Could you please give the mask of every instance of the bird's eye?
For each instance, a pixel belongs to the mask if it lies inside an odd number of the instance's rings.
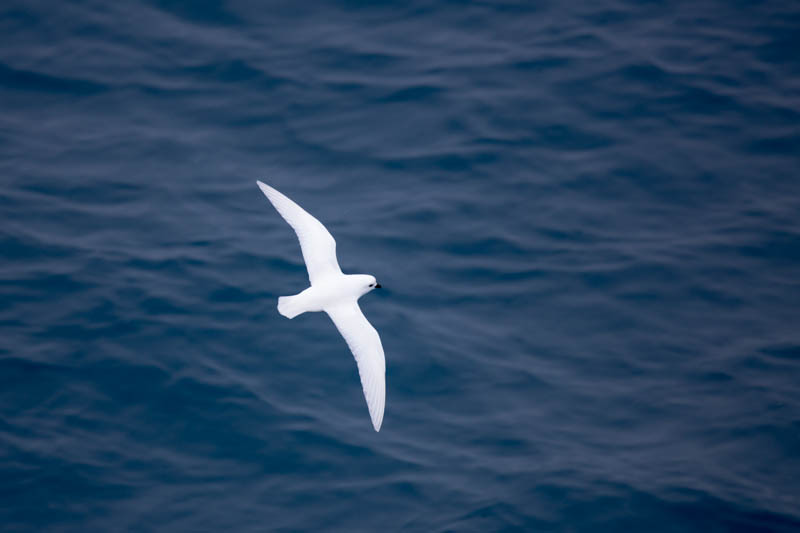
[[[374,285],[375,284],[370,284],[369,287],[373,287]]]

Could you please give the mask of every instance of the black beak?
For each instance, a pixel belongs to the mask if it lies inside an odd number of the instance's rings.
[[[382,286],[378,283],[377,283],[374,288],[382,288]]]

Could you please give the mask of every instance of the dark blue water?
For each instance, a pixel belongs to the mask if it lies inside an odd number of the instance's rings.
[[[800,515],[800,6],[792,2],[409,2],[25,1],[9,1],[0,8],[0,525],[2,531],[468,531],[798,531]],[[277,314],[276,299],[308,286],[296,237],[255,186],[256,178],[275,186],[322,220],[336,237],[343,270],[374,274],[385,287],[360,301],[382,337],[387,359],[387,408],[381,433],[372,430],[354,361],[328,317],[309,313],[290,322]]]

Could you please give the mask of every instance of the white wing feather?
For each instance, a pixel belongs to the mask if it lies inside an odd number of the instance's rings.
[[[336,256],[336,242],[324,225],[294,202],[275,189],[257,180],[259,187],[279,213],[296,232],[299,241],[311,284],[333,273],[342,275]]]
[[[380,430],[383,418],[385,405],[385,358],[379,334],[364,316],[356,301],[324,309],[328,314],[347,343],[356,360],[365,397],[372,422],[376,431]]]

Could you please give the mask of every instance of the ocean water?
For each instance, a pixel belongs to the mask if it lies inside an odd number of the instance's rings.
[[[0,531],[307,531],[388,532],[601,531],[800,531],[800,4],[774,1],[434,2],[72,1],[8,0],[0,12]],[[385,288],[361,298],[362,309],[382,335],[387,361],[387,406],[381,433],[371,427],[353,359],[331,322],[318,312],[287,321],[276,310],[277,296],[300,292],[308,283],[296,237],[257,189],[256,178],[275,186],[324,222],[336,238],[343,271],[373,273]]]

